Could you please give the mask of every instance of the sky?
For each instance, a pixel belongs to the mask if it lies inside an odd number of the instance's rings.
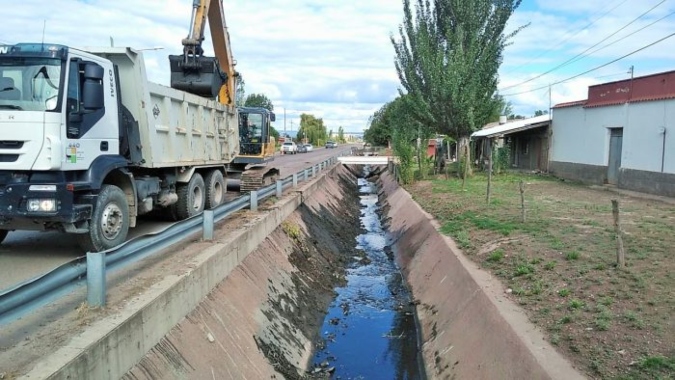
[[[277,118],[274,126],[280,131],[298,130],[300,113],[307,113],[323,119],[328,128],[336,132],[341,125],[348,132],[359,132],[367,128],[369,117],[384,104],[397,97],[400,84],[394,66],[394,53],[390,38],[392,34],[398,39],[398,28],[404,18],[402,0],[224,0],[225,15],[237,71],[244,77],[246,94],[262,93],[272,100]],[[635,77],[675,69],[675,35],[652,46],[646,46],[675,33],[675,0],[524,0],[507,25],[508,32],[527,25],[509,41],[499,72],[499,91],[511,104],[513,113],[528,117],[557,103],[585,99],[589,85],[630,78],[631,66]],[[3,9],[3,22],[0,26],[0,43],[35,42],[44,41],[77,47],[96,46],[127,46],[143,50],[149,80],[169,86],[169,55],[182,53],[181,40],[188,34],[192,0],[23,0]],[[204,47],[207,54],[213,53],[208,32]]]

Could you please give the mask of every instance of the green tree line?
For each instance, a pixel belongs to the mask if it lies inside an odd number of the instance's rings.
[[[503,59],[503,51],[510,41],[524,26],[517,28],[511,33],[505,33],[506,24],[513,13],[520,5],[521,0],[414,0],[414,7],[409,0],[403,0],[403,21],[398,30],[398,37],[389,36],[395,52],[394,62],[400,84],[398,97],[383,106],[370,117],[369,126],[364,135],[366,141],[379,145],[391,142],[397,156],[401,157],[402,178],[405,182],[412,180],[412,143],[419,138],[424,140],[436,134],[443,134],[466,145],[470,134],[492,120],[496,120],[511,107],[497,92],[498,71]]]

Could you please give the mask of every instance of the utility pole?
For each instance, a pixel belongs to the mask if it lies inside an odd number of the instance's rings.
[[[552,111],[552,84],[549,84],[549,115],[551,115]]]
[[[631,78],[632,81],[634,77],[634,65],[631,65],[628,72],[629,74],[630,72]]]
[[[286,133],[286,110],[284,107],[284,133]]]

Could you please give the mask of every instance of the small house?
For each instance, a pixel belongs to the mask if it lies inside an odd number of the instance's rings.
[[[510,167],[523,170],[544,172],[548,170],[549,138],[551,119],[549,114],[539,116],[525,119],[506,120],[503,116],[499,123],[490,123],[484,128],[473,133],[470,138],[476,142],[476,149],[475,156],[487,160],[487,139],[492,139],[495,145],[509,149]]]
[[[604,184],[624,189],[675,197],[675,70],[636,78],[589,86],[587,99],[573,102],[559,104],[553,107],[553,118],[551,142],[550,172],[558,177],[571,179],[593,184]]]

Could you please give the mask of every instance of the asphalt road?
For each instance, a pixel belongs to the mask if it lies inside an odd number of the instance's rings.
[[[12,231],[0,246],[0,291],[14,286],[19,283],[40,275],[66,262],[82,255],[83,253],[72,236],[55,232]],[[350,146],[341,146],[334,149],[318,148],[311,152],[292,155],[276,155],[272,164],[280,169],[281,178],[284,178],[342,152],[349,152]],[[130,230],[129,239],[134,237],[164,229],[172,223],[149,220],[139,220],[137,227]],[[237,193],[230,196],[235,197]]]

